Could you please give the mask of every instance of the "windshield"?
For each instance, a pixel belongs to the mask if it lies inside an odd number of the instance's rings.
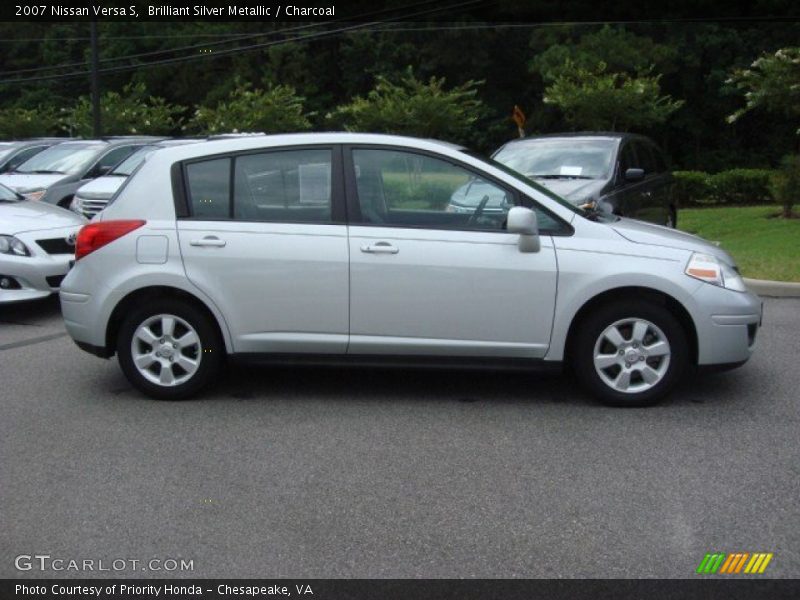
[[[105,144],[88,144],[62,144],[51,147],[37,154],[25,162],[15,170],[19,173],[53,173],[74,174],[79,173],[89,167],[101,150],[105,148]]]
[[[590,140],[575,138],[544,138],[508,144],[494,156],[495,160],[531,178],[553,179],[607,179],[611,173],[616,142],[612,140]]]
[[[521,173],[494,159],[488,159],[476,152],[465,150],[465,153],[507,173],[523,183],[534,188],[539,192],[571,211],[585,217],[589,215],[588,211],[578,207],[562,198],[546,188]]]
[[[136,151],[116,167],[109,175],[123,176],[127,177],[152,153],[159,147],[156,146],[143,146]]]
[[[18,201],[22,198],[13,191],[4,185],[0,184],[0,202],[14,202]]]

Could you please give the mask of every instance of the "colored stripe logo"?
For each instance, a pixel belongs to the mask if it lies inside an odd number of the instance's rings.
[[[702,574],[763,574],[774,555],[773,553],[756,553],[738,552],[736,553],[707,553],[697,568],[695,573]]]

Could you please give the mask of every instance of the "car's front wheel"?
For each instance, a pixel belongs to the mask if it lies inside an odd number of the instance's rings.
[[[580,323],[573,354],[573,367],[583,385],[603,403],[615,406],[644,406],[654,404],[660,400],[677,384],[687,367],[689,348],[685,331],[676,318],[664,307],[654,303],[625,301],[603,305]]]
[[[206,314],[190,304],[182,301],[170,299],[156,302],[133,311],[121,324],[117,344],[119,363],[125,375],[134,386],[149,396],[160,399],[185,399],[195,394],[210,382],[219,371],[222,361],[222,344],[215,326]]]

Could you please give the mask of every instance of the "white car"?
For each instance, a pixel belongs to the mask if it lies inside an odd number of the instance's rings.
[[[75,265],[65,280],[60,294],[66,329],[80,347],[105,358],[117,353],[123,372],[137,388],[157,398],[186,398],[213,381],[226,357],[281,361],[388,363],[532,369],[538,365],[569,364],[586,387],[607,404],[638,405],[657,402],[693,367],[729,368],[743,364],[752,354],[761,317],[761,301],[746,289],[729,254],[700,238],[657,225],[584,211],[514,171],[449,144],[403,137],[348,133],[259,136],[162,149],[148,157],[103,212],[79,232]],[[447,210],[454,192],[470,181],[482,187],[486,197],[503,196],[502,210],[461,212]]]
[[[151,154],[161,148],[192,143],[199,143],[200,139],[187,138],[183,139],[164,140],[160,142],[139,147],[136,151],[114,168],[108,174],[89,181],[77,190],[69,208],[75,212],[90,219],[103,210],[113,196],[140,164]]]
[[[25,199],[5,186],[0,185],[0,304],[44,298],[57,291],[64,277],[74,261],[75,240],[79,230],[86,220],[68,210],[44,203]]]

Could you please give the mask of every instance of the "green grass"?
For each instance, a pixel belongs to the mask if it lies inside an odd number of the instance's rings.
[[[710,241],[719,241],[722,248],[729,252],[736,261],[744,277],[773,280],[800,282],[800,219],[769,218],[781,212],[778,206],[746,206],[684,209],[680,210],[678,219],[679,229],[698,235]]]

